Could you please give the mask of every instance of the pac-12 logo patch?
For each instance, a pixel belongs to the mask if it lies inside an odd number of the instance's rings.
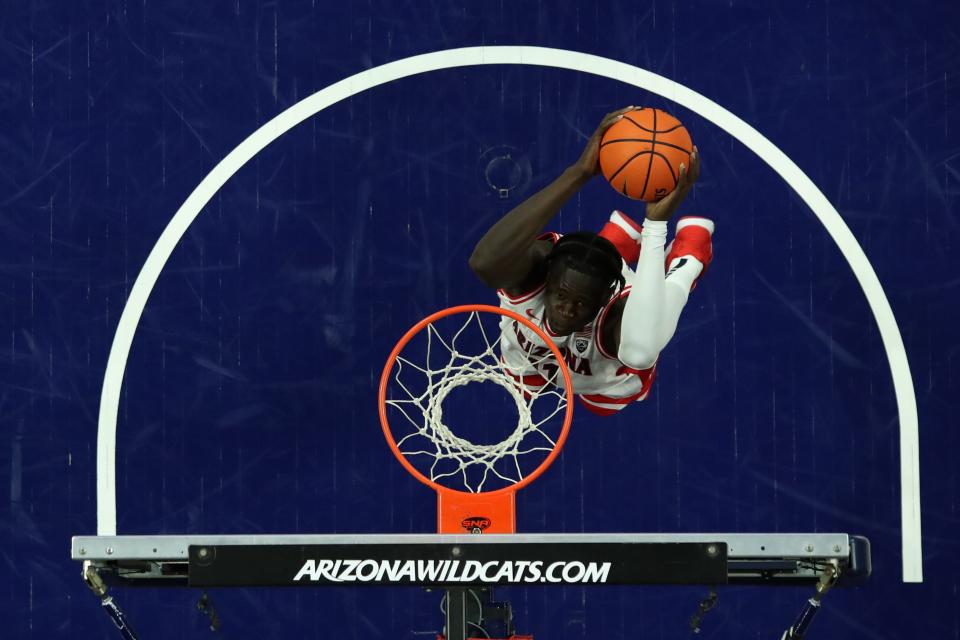
[[[468,531],[473,532],[481,532],[490,527],[491,521],[489,518],[481,516],[472,516],[464,518],[461,522],[461,526]]]

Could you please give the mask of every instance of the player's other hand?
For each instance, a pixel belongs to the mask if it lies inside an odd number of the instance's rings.
[[[646,219],[666,221],[672,217],[698,178],[700,171],[700,158],[698,148],[694,146],[690,158],[689,168],[684,164],[680,164],[679,179],[674,190],[658,201],[654,202],[648,202],[646,206]]]
[[[624,114],[637,108],[633,106],[629,106],[607,114],[602,120],[597,128],[589,139],[580,157],[573,166],[576,169],[586,178],[591,178],[600,172],[599,162],[599,150],[601,140],[604,134],[611,126],[622,118]]]

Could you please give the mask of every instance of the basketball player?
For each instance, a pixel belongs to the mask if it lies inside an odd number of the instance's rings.
[[[501,307],[528,317],[554,340],[568,364],[575,392],[585,406],[598,415],[612,415],[632,402],[646,399],[655,375],[658,356],[673,335],[690,292],[712,259],[713,222],[702,217],[680,218],[672,243],[666,247],[667,224],[697,179],[700,168],[699,154],[695,146],[688,166],[680,165],[678,186],[661,201],[646,204],[646,219],[642,226],[617,211],[599,234],[583,231],[568,234],[542,233],[545,227],[570,197],[599,173],[599,145],[604,132],[634,106],[607,114],[591,137],[578,160],[551,183],[513,209],[491,227],[476,245],[468,264],[481,281],[498,291]],[[545,385],[556,369],[539,357],[546,352],[541,339],[521,324],[505,317],[501,323],[503,360],[510,373],[533,388]]]

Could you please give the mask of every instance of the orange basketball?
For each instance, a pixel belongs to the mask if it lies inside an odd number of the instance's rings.
[[[627,113],[606,131],[601,141],[599,156],[600,167],[604,176],[617,191],[630,198],[647,201],[656,201],[667,195],[676,187],[681,163],[689,167],[693,143],[687,130],[677,119],[662,110],[651,108],[640,108]]]

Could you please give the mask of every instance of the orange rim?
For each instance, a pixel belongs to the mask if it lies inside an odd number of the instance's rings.
[[[527,319],[513,311],[490,305],[473,304],[456,306],[444,309],[426,317],[408,330],[398,342],[388,357],[381,376],[378,394],[378,403],[381,426],[390,449],[407,471],[419,481],[435,490],[468,496],[486,495],[491,496],[515,492],[525,487],[538,478],[553,462],[560,452],[566,440],[572,419],[573,403],[572,383],[567,365],[559,349],[546,333]],[[553,450],[533,472],[515,484],[492,491],[472,493],[446,487],[428,478],[412,465],[401,452],[392,434],[386,412],[386,391],[391,372],[399,354],[414,336],[426,326],[438,320],[456,314],[474,312],[487,312],[509,317],[523,324],[534,331],[550,349],[556,360],[563,377],[567,400],[563,423],[560,435]]]

